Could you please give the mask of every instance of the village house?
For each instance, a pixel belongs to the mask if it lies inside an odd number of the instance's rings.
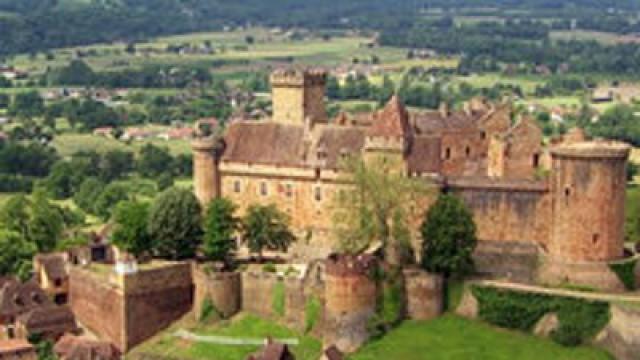
[[[16,320],[22,315],[43,307],[47,307],[53,304],[46,294],[35,281],[28,281],[22,284],[18,279],[11,277],[0,278],[0,338],[12,338],[16,337]]]
[[[158,138],[169,141],[170,140],[183,140],[190,139],[194,136],[195,132],[194,128],[188,127],[183,127],[181,128],[174,128],[167,131],[158,135]]]
[[[117,360],[121,359],[121,354],[113,344],[107,342],[88,339],[69,334],[65,335],[55,344],[54,351],[60,360]]]
[[[67,304],[69,287],[68,280],[67,258],[65,254],[59,253],[53,254],[39,254],[35,256],[33,261],[35,278],[39,285],[56,304],[60,305]]]

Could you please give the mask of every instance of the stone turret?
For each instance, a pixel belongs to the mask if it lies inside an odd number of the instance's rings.
[[[397,96],[393,96],[383,109],[377,112],[373,116],[373,124],[367,131],[364,146],[365,160],[370,160],[374,158],[382,156],[393,163],[404,164],[405,156],[409,153],[413,138],[413,134],[409,119],[409,114],[399,98]]]
[[[218,167],[219,159],[223,150],[223,143],[221,139],[216,137],[208,137],[204,138],[198,138],[192,141],[193,160],[194,168],[194,186],[196,196],[202,205],[206,205],[213,199],[220,196],[221,191],[220,186],[220,176]]]
[[[377,264],[375,258],[368,256],[333,255],[326,261],[325,280],[325,306],[324,341],[325,347],[334,344],[340,351],[348,353],[353,352],[366,342],[369,337],[367,326],[368,322],[375,313],[377,288],[373,276]]]
[[[325,88],[327,75],[325,71],[321,70],[280,69],[273,72],[270,79],[272,88],[273,118],[274,121],[285,124],[302,125],[306,118],[311,118],[314,123],[323,122],[327,122],[327,116],[324,102],[325,94]]]
[[[626,174],[626,167],[630,149],[628,145],[616,142],[592,141],[564,144],[551,149],[552,161],[552,173],[551,186],[553,223],[549,253],[552,258],[575,262],[609,261],[622,258],[624,250],[624,234]]]

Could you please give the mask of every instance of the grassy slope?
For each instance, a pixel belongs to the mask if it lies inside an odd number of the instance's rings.
[[[276,338],[299,338],[300,344],[291,348],[298,360],[315,360],[319,358],[321,350],[321,342],[311,337],[303,336],[274,323],[249,315],[239,315],[228,326],[220,325],[198,325],[189,329],[199,335],[211,335],[232,336],[242,338],[265,338],[269,336]],[[241,360],[257,350],[258,346],[230,346],[205,343],[191,343],[174,337],[170,334],[177,329],[179,325],[135,349],[132,355],[143,353],[158,354],[177,357],[181,359],[201,359],[206,358],[220,360]]]
[[[407,321],[399,327],[380,340],[370,343],[348,359],[355,360],[392,359],[415,360],[419,359],[440,360],[509,360],[513,359],[524,360],[553,359],[558,360],[587,360],[612,359],[605,352],[595,349],[586,347],[574,348],[565,348],[551,341],[516,332],[498,330],[486,324],[468,320],[452,315],[446,315],[438,319],[428,322]]]
[[[123,142],[113,139],[97,136],[90,134],[81,134],[67,133],[58,135],[51,142],[61,156],[69,156],[81,150],[93,150],[102,153],[113,150],[120,150],[136,152],[144,145],[148,143],[163,147],[168,147],[170,152],[174,155],[181,154],[190,154],[191,152],[189,140],[175,140],[167,141],[155,138],[139,141],[134,141],[129,145]]]

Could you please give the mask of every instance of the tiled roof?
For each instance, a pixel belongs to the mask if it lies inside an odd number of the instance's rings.
[[[367,134],[373,136],[398,137],[405,137],[411,133],[411,127],[409,121],[409,114],[399,98],[394,95],[384,108],[380,111],[374,114],[373,125],[367,130]]]
[[[411,150],[407,158],[409,171],[411,172],[424,173],[439,173],[441,169],[441,138],[436,136],[419,136],[413,139]]]
[[[449,130],[456,130],[475,127],[486,114],[483,112],[471,112],[469,113],[462,111],[449,112],[447,116],[438,111],[430,111],[428,112],[421,112],[413,114],[413,123],[420,134],[437,134]]]
[[[51,280],[60,280],[68,278],[68,273],[65,264],[65,260],[62,254],[40,254],[36,256],[35,261],[41,263],[43,267],[47,277]]]
[[[20,352],[29,351],[33,351],[34,349],[33,345],[26,340],[22,339],[11,339],[7,340],[0,340],[0,359],[2,354],[15,354]]]
[[[50,305],[48,306],[38,307],[18,317],[17,322],[24,326],[29,333],[56,333],[63,334],[67,332],[73,332],[77,330],[77,326],[74,315],[68,306],[62,306]]]
[[[50,305],[52,303],[43,291],[35,281],[29,281],[25,283],[20,283],[16,281],[7,283],[0,289],[0,315],[11,316],[19,315],[39,307]]]
[[[54,348],[55,353],[63,360],[92,360],[96,359],[105,360],[116,360],[121,358],[121,355],[117,348],[112,344],[108,342],[90,340],[67,334],[66,334],[57,342]]]

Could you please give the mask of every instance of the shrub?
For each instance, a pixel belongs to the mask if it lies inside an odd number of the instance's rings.
[[[273,291],[272,302],[272,306],[274,313],[282,317],[285,313],[285,287],[283,282],[279,281],[274,285]]]
[[[624,285],[627,290],[636,290],[635,268],[637,263],[637,259],[632,259],[623,262],[617,263],[613,263],[609,264],[609,268],[616,274],[618,278]]]
[[[531,330],[534,326],[546,313],[557,313],[559,323],[558,328],[551,333],[551,337],[555,342],[567,346],[578,346],[597,334],[609,321],[609,307],[608,303],[528,293],[523,293],[486,287],[472,286],[472,292],[478,301],[480,318],[492,324],[507,328],[526,331]]]
[[[308,333],[313,330],[319,318],[321,311],[321,304],[319,300],[315,296],[311,296],[306,302],[305,307],[305,333]]]

